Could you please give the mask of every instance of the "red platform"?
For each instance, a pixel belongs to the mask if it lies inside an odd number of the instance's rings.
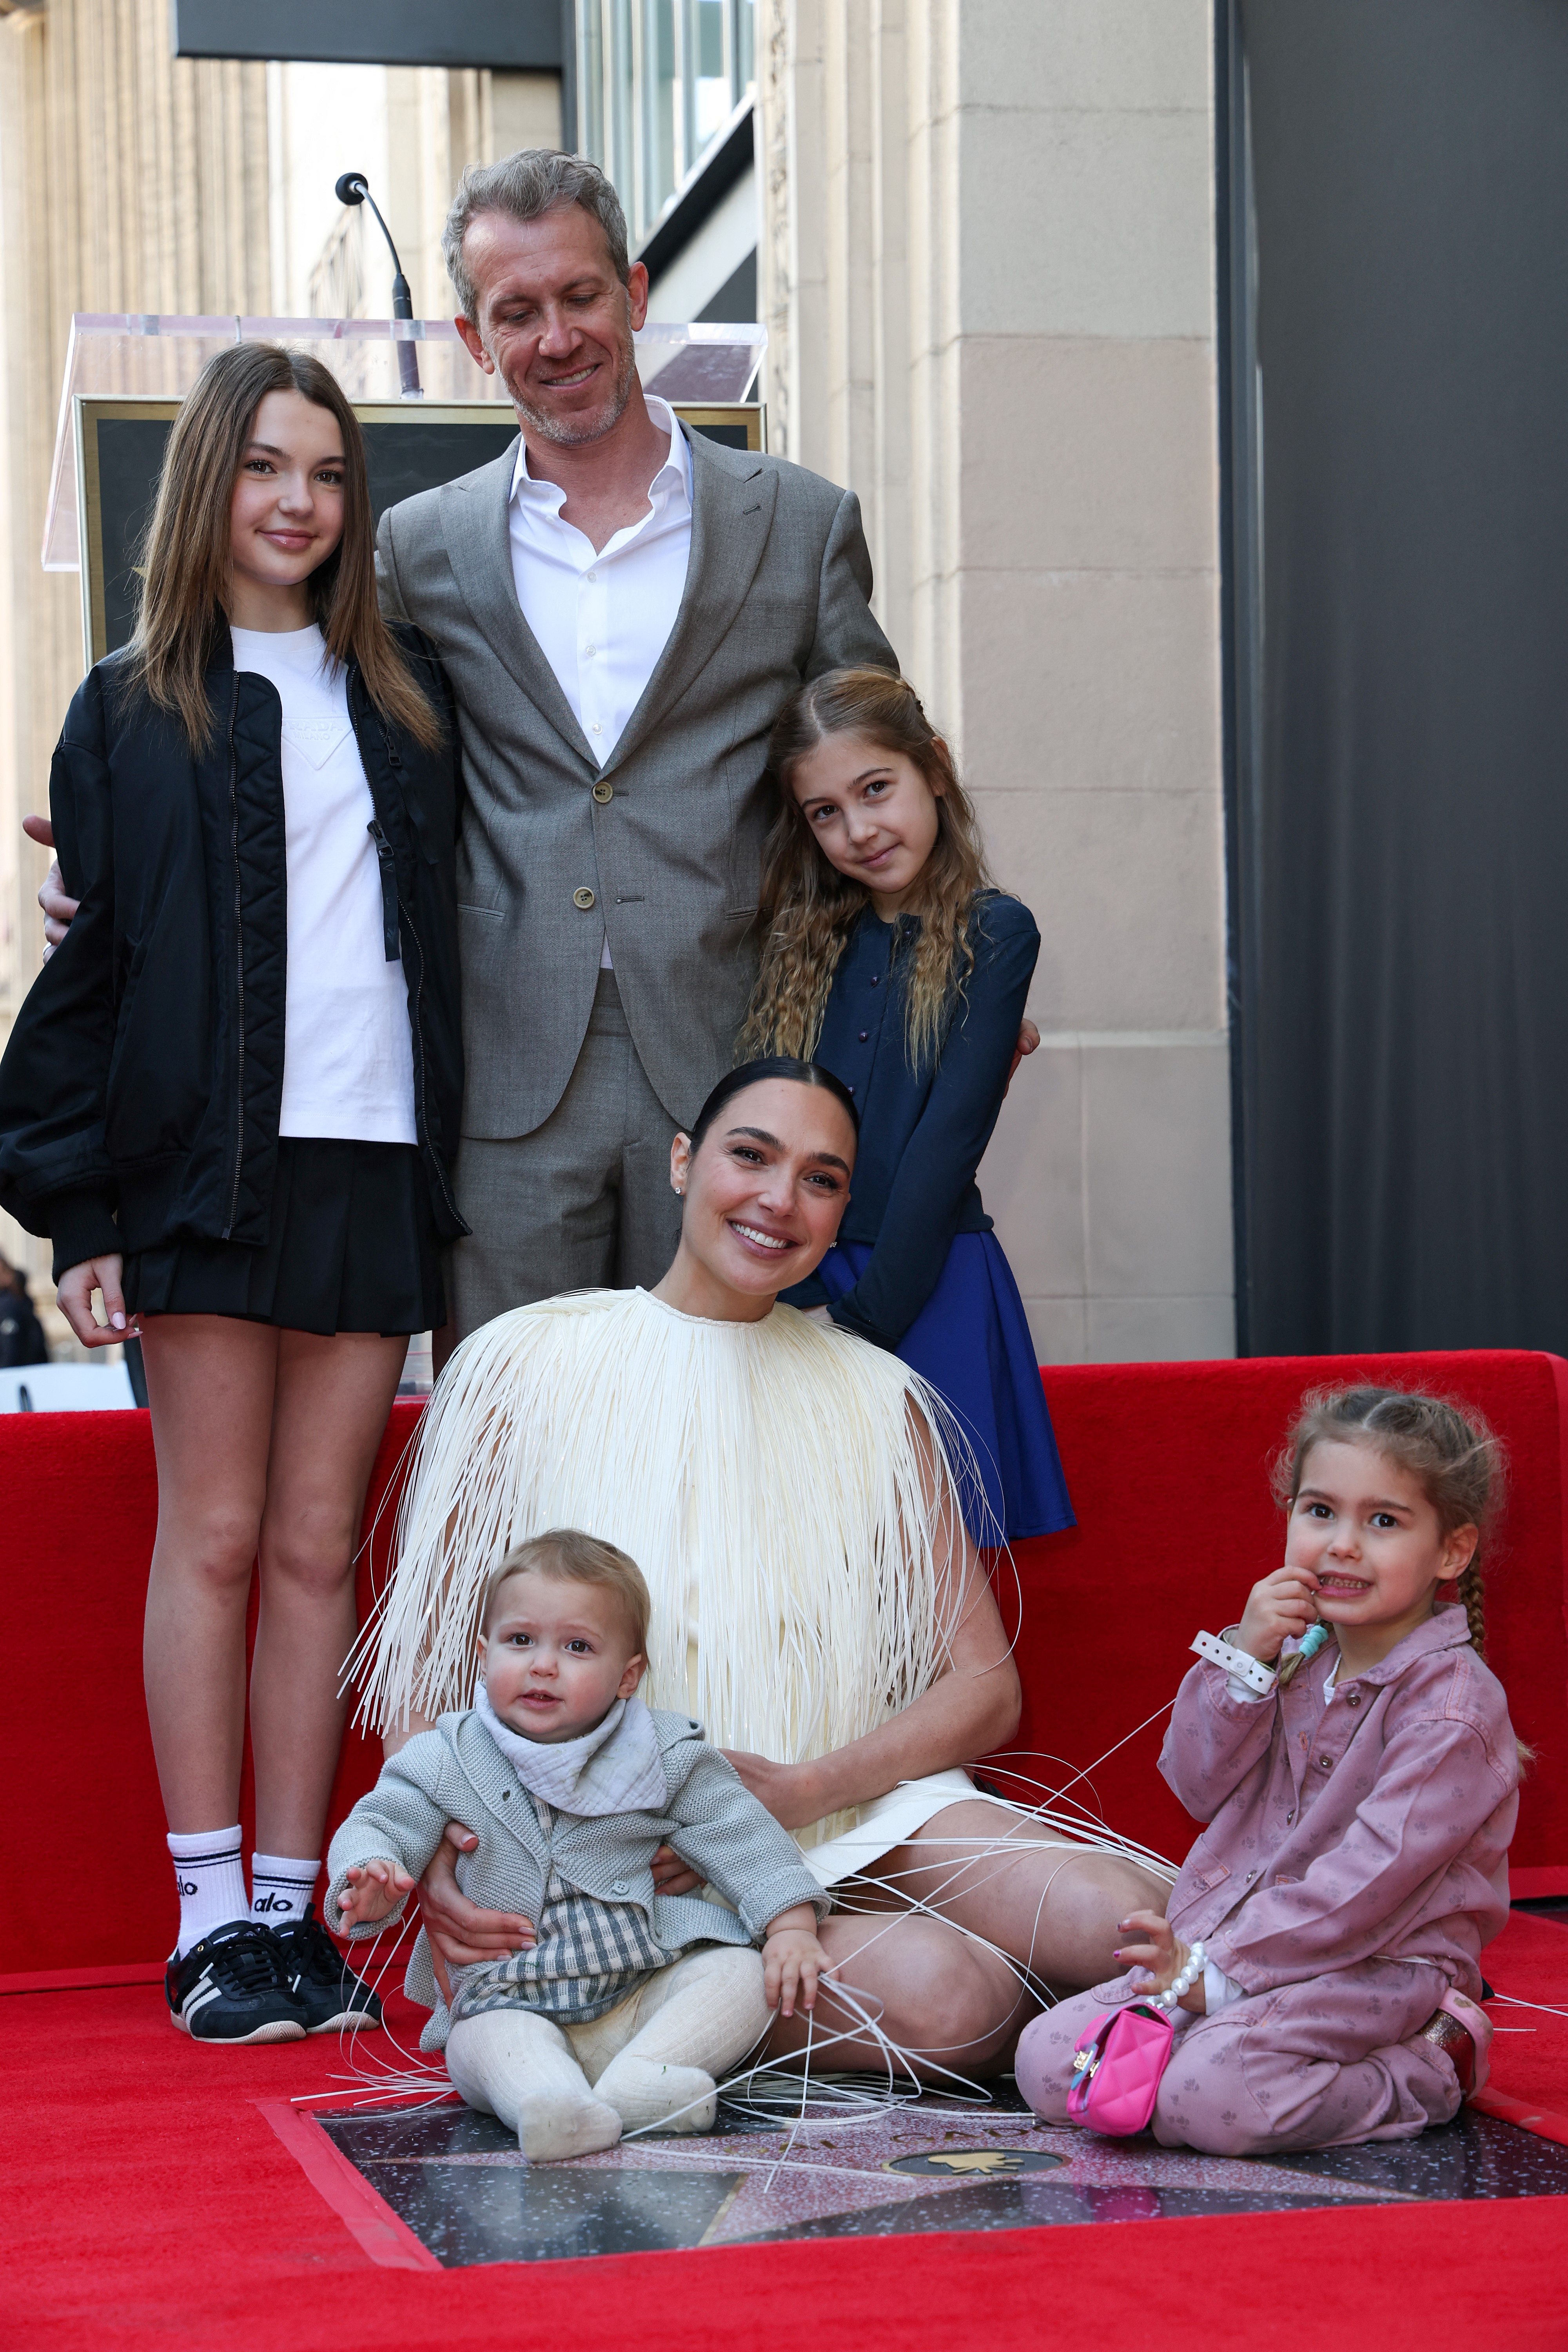
[[[1512,1493],[1488,1575],[1489,1656],[1508,1689],[1516,1727],[1538,1758],[1524,1790],[1513,1857],[1517,1894],[1568,1893],[1568,1663],[1564,1415],[1568,1363],[1544,1353],[1500,1351],[1447,1355],[1052,1369],[1045,1380],[1079,1523],[1073,1530],[1017,1548],[1018,1594],[1001,1593],[1015,1619],[1027,1705],[1010,1761],[1031,1778],[1058,1786],[1083,1770],[1108,1822],[1176,1857],[1190,1844],[1194,1826],[1155,1772],[1164,1708],[1184,1668],[1193,1633],[1235,1621],[1249,1585],[1280,1557],[1280,1517],[1269,1496],[1267,1467],[1306,1388],[1361,1377],[1432,1387],[1484,1410],[1510,1448]],[[0,1416],[0,1469],[9,1561],[9,1704],[0,1717],[0,1769],[9,1789],[38,1792],[7,1824],[16,1846],[0,1930],[0,1976],[146,1962],[170,1948],[176,1917],[141,1685],[142,1608],[157,1507],[149,1417],[128,1413]],[[397,1404],[377,1462],[366,1524],[377,1531],[362,1572],[362,1600],[384,1568],[398,1475],[419,1408]],[[41,1837],[66,1853],[111,1852],[117,1885],[112,1905],[62,1906],[55,1884],[25,1864]],[[333,1823],[375,1776],[374,1752],[351,1732],[337,1782]]]

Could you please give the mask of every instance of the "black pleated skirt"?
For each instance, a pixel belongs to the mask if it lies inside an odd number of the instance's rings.
[[[439,1328],[446,1320],[437,1236],[421,1155],[416,1146],[350,1140],[283,1138],[279,1143],[268,1244],[258,1246],[184,1237],[125,1258],[123,1282],[127,1309],[136,1313],[222,1315],[325,1336],[353,1331],[400,1337]]]

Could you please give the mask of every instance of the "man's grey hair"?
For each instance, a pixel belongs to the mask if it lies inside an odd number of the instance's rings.
[[[478,324],[478,293],[464,256],[464,240],[474,220],[482,214],[496,213],[527,223],[565,205],[578,205],[598,222],[605,234],[611,262],[623,286],[628,281],[629,265],[626,215],[614,186],[599,168],[585,158],[556,151],[522,149],[491,165],[472,165],[465,170],[448,213],[442,236],[442,254],[465,317]]]

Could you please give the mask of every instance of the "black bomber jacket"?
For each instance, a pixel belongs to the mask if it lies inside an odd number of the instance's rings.
[[[205,749],[194,754],[179,719],[119,685],[117,655],[93,667],[73,698],[51,766],[50,798],[58,864],[80,911],[24,1000],[0,1066],[0,1202],[28,1231],[53,1238],[56,1273],[96,1255],[142,1250],[183,1235],[261,1245],[268,1238],[283,1079],[287,942],[287,887],[279,696],[264,677],[234,669],[228,629],[216,627],[206,682],[215,722]],[[441,1237],[464,1234],[448,1180],[459,1129],[463,1076],[454,873],[461,772],[449,689],[428,638],[405,625],[394,634],[443,722],[442,742],[430,751],[374,709],[356,665],[348,671],[349,709],[373,798],[388,961],[401,955],[409,994],[417,1136]]]

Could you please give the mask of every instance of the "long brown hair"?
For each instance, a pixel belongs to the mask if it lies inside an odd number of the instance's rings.
[[[228,591],[232,493],[260,403],[270,393],[295,391],[332,415],[342,434],[344,471],[344,527],[337,549],[309,578],[315,615],[331,656],[341,667],[356,662],[374,707],[428,749],[440,741],[440,724],[380,613],[375,589],[372,514],[363,437],[352,407],[333,376],[317,359],[271,344],[243,341],[209,361],[183,403],[170,436],[151,522],[142,545],[139,614],[121,673],[126,690],[143,689],[157,706],[179,717],[195,751],[206,744],[213,722],[205,677]]]
[[[792,787],[800,761],[829,736],[848,733],[911,761],[937,796],[937,838],[908,905],[921,925],[909,953],[906,1006],[906,1048],[911,1068],[937,1055],[975,959],[967,930],[973,900],[988,881],[976,819],[945,742],[932,730],[912,686],[889,671],[868,667],[831,670],[801,688],[781,712],[770,738],[768,766],[780,795],[775,822],[764,845],[758,921],[763,939],[760,972],[736,1049],[739,1060],[775,1053],[809,1060],[817,1042],[834,972],[854,925],[871,895],[832,866],[813,835]]]
[[[1432,1395],[1368,1385],[1309,1393],[1274,1469],[1275,1492],[1283,1507],[1293,1507],[1302,1484],[1307,1458],[1314,1445],[1326,1442],[1362,1444],[1385,1454],[1418,1481],[1445,1538],[1468,1524],[1479,1529],[1476,1551],[1455,1582],[1455,1599],[1465,1609],[1471,1644],[1484,1657],[1483,1546],[1504,1499],[1505,1463],[1500,1443],[1479,1413]]]

